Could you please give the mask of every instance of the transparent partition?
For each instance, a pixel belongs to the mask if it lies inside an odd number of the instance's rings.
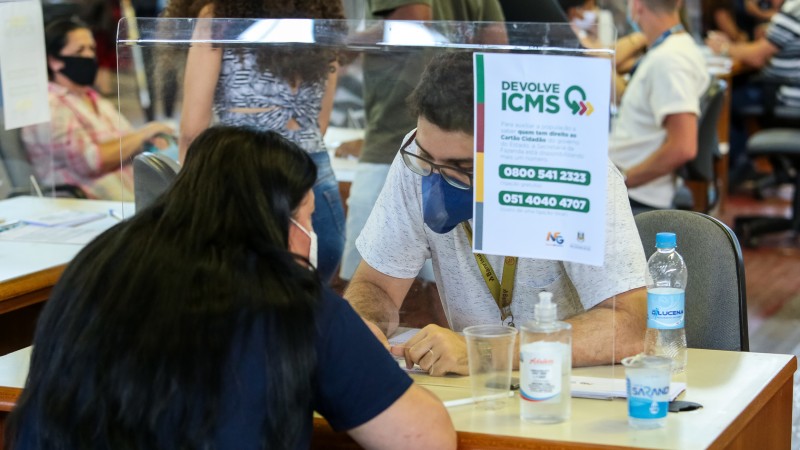
[[[607,132],[614,95],[611,79],[614,51],[606,45],[616,36],[590,42],[571,25],[525,23],[218,19],[139,19],[136,24],[124,20],[119,23],[118,52],[120,114],[153,132],[146,151],[180,163],[204,149],[191,144],[211,125],[241,125],[280,133],[308,153],[318,168],[314,225],[319,244],[318,270],[342,290],[358,264],[360,252],[371,252],[366,258],[378,271],[411,286],[399,312],[377,313],[370,318],[392,337],[404,329],[436,324],[460,333],[465,326],[485,323],[521,326],[531,321],[540,291],[552,291],[562,319],[588,314],[575,323],[575,361],[581,365],[604,365],[628,355],[617,348],[640,348],[639,343],[620,345],[613,330],[634,325],[624,317],[615,319],[617,296],[643,284],[643,273],[627,274],[628,268],[643,269],[639,244],[623,183],[607,160]],[[407,101],[429,63],[449,54],[468,54],[469,70],[451,74],[432,94],[444,107],[410,110]],[[508,269],[507,257],[519,256],[512,296],[503,297],[506,285],[495,295],[478,266],[490,265],[499,281]],[[153,203],[169,187],[150,175],[136,176],[137,209]],[[447,211],[456,197],[468,203],[469,214],[449,230],[431,228],[438,212]],[[507,232],[510,240],[548,243],[536,256],[493,238]],[[601,89],[591,92],[572,81],[562,85],[546,79],[582,76]],[[564,114],[565,126],[539,124],[547,113]],[[506,229],[494,213],[515,213],[519,223]],[[533,55],[559,56],[557,74],[549,61],[514,59]],[[122,168],[135,166],[140,153],[133,153],[121,160]],[[342,240],[353,241],[364,230],[355,248],[345,246],[343,263],[340,257]],[[498,118],[510,110],[519,113],[511,124]],[[460,132],[458,118],[467,115],[470,129]],[[140,173],[165,170],[154,163]],[[231,196],[249,195],[233,191],[239,183],[230,182]],[[439,208],[431,201],[433,195],[444,196]],[[502,79],[501,65],[516,78]],[[571,247],[572,256],[561,256],[561,247]],[[584,131],[598,137],[587,144]],[[492,165],[516,157],[514,164]],[[581,261],[581,250],[594,255]],[[475,260],[473,249],[487,257]],[[599,216],[585,215],[589,211],[603,211]],[[350,264],[350,274],[338,269]]]

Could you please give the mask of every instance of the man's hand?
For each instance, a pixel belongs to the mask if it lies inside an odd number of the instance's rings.
[[[723,33],[713,31],[709,31],[708,36],[705,41],[706,45],[716,54],[727,55],[729,51],[731,43],[730,39]]]
[[[420,331],[402,346],[391,347],[391,352],[396,356],[403,356],[409,369],[413,368],[414,363],[433,376],[442,376],[449,373],[463,375],[469,375],[466,345],[464,337],[448,329],[433,325],[428,325]]]
[[[363,145],[363,139],[357,139],[359,140],[346,141],[342,143],[336,148],[335,153],[335,157],[348,157],[359,158]]]

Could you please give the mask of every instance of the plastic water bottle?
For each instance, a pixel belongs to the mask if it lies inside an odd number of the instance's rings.
[[[687,361],[686,338],[684,326],[685,294],[688,273],[684,260],[676,250],[676,233],[661,232],[656,235],[656,252],[650,257],[646,274],[648,318],[644,346],[645,354],[664,356],[672,358],[672,373],[682,373],[685,369]]]
[[[570,414],[571,336],[571,324],[557,320],[557,306],[552,301],[552,293],[548,292],[539,293],[540,302],[534,306],[534,320],[521,326],[520,363],[520,414],[522,419],[538,423],[557,423],[568,419]]]

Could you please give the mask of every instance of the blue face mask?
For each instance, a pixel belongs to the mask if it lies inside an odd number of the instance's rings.
[[[433,231],[440,234],[448,233],[460,223],[473,217],[473,189],[464,190],[453,187],[438,173],[433,173],[428,176],[422,177],[422,194],[424,223]]]

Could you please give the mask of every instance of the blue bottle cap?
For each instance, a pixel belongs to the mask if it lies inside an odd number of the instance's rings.
[[[676,234],[671,232],[661,232],[656,234],[656,248],[662,249],[663,248],[676,248]]]

